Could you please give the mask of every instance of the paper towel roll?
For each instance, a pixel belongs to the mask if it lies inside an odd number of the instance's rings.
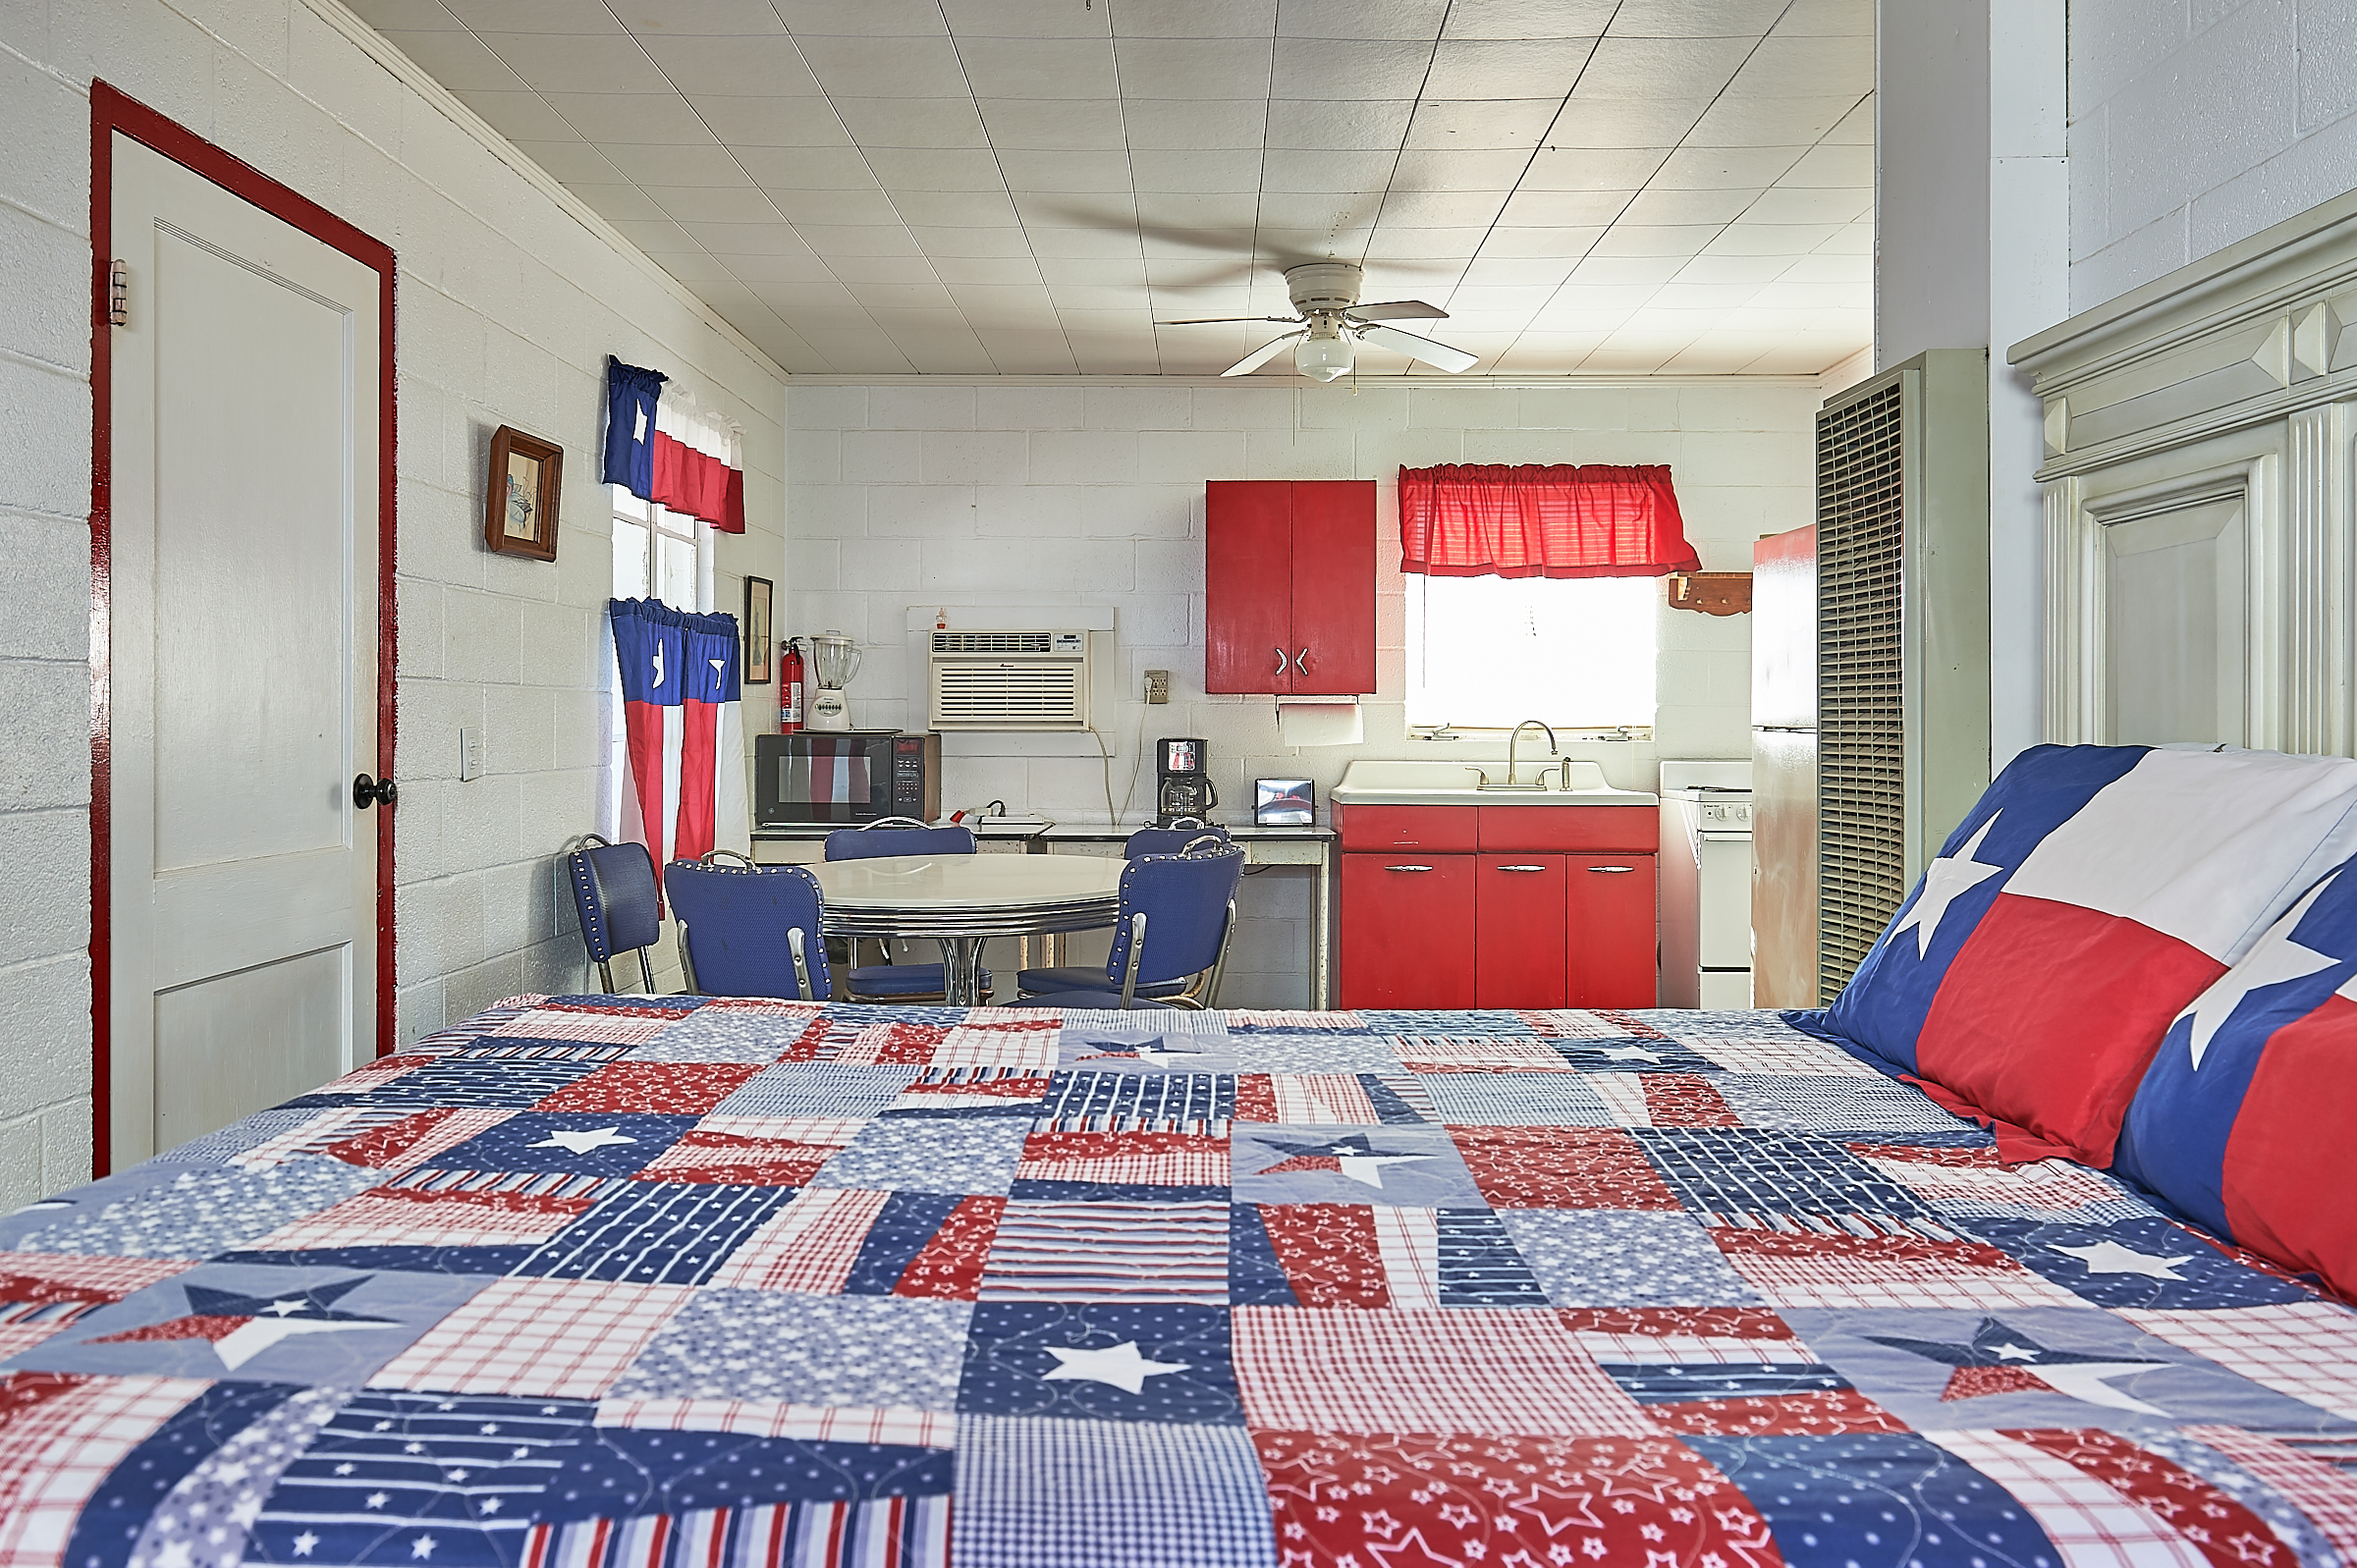
[[[1364,742],[1363,709],[1356,703],[1281,703],[1276,706],[1280,743],[1292,746],[1357,745]]]

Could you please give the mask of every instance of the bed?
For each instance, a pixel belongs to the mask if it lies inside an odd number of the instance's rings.
[[[2115,1178],[2060,1161],[2002,1166],[1985,1131],[1771,1013],[1577,1012],[1082,1014],[603,997],[521,997],[238,1126],[0,1220],[0,1563],[146,1568],[232,1564],[805,1564],[1639,1565],[2328,1564],[2357,1559],[2357,1316],[2301,1280],[2177,1223]]]

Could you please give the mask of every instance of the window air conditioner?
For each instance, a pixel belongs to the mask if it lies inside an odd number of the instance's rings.
[[[1089,658],[1086,630],[936,630],[930,633],[929,679],[929,728],[941,731],[1076,730],[1088,729]]]

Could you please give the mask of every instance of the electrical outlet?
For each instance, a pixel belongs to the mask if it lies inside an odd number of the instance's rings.
[[[461,734],[462,753],[460,777],[462,781],[471,781],[480,777],[484,770],[484,735],[481,728],[462,728]]]
[[[1170,672],[1163,670],[1149,670],[1144,673],[1144,702],[1150,705],[1164,705],[1170,701]]]

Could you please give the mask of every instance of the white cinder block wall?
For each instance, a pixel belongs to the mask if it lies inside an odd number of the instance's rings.
[[[2344,0],[2074,0],[2068,11],[2070,304],[2073,311],[2091,307],[2349,189],[2357,163],[2357,32]]]
[[[331,0],[80,0],[0,7],[0,416],[11,436],[0,448],[0,1200],[1,1209],[83,1179],[89,1155],[88,865],[89,81],[102,78],[391,244],[398,254],[400,723],[398,835],[400,1016],[405,1041],[516,990],[576,987],[584,974],[570,906],[555,902],[549,859],[566,837],[594,827],[611,660],[600,612],[612,580],[608,515],[595,475],[607,352],[661,369],[746,427],[748,534],[720,545],[718,605],[737,607],[745,570],[773,576],[782,559],[782,378],[773,367]],[[489,434],[502,422],[562,442],[568,457],[557,565],[488,556],[478,543]],[[458,784],[460,727],[487,730],[489,776]]]
[[[1504,757],[1504,744],[1409,742],[1404,731],[1405,582],[1398,568],[1397,469],[1446,462],[1670,463],[1690,533],[1708,569],[1748,570],[1753,540],[1811,519],[1811,415],[1823,396],[1815,379],[1763,377],[1546,384],[1311,383],[1272,377],[1267,385],[1157,380],[959,381],[938,377],[870,385],[796,377],[787,394],[789,587],[780,634],[842,628],[868,647],[850,697],[861,727],[923,728],[922,652],[904,633],[908,609],[987,604],[1110,606],[1118,629],[1098,645],[1097,725],[1113,756],[1111,793],[1129,824],[1151,813],[1153,739],[1190,734],[1206,738],[1224,818],[1248,804],[1252,777],[1310,775],[1323,797],[1352,755]],[[1210,478],[1374,478],[1379,484],[1379,691],[1368,700],[1363,746],[1295,748],[1279,743],[1272,698],[1203,693],[1203,481]],[[1615,784],[1652,789],[1658,757],[1748,756],[1748,617],[1724,618],[1661,611],[1660,712],[1654,743],[1567,745],[1569,755],[1597,758]],[[1106,821],[1104,766],[1091,739],[1009,742],[1040,754],[953,758],[945,768],[945,806],[980,805],[995,798],[1069,822]],[[1225,1000],[1236,1005],[1304,1005],[1309,933],[1306,881],[1290,873],[1253,876]],[[1150,709],[1141,700],[1143,670],[1173,672],[1173,702]]]

